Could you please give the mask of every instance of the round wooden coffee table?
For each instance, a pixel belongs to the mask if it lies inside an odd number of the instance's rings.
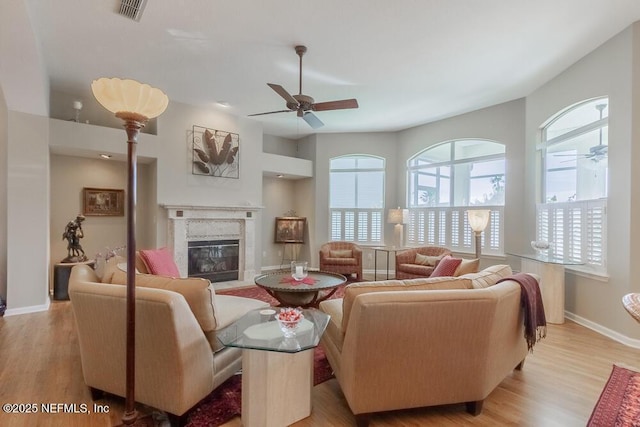
[[[278,272],[265,274],[255,277],[255,284],[262,288],[279,302],[283,306],[289,306],[306,308],[309,307],[318,307],[319,303],[331,297],[336,291],[338,287],[347,281],[346,277],[340,274],[321,271],[310,271],[307,277],[302,281],[295,281],[289,272],[280,271]]]

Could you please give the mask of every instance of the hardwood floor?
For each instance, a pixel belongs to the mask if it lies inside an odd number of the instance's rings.
[[[489,426],[584,426],[611,371],[612,363],[621,363],[640,368],[640,350],[627,347],[570,321],[562,325],[549,325],[547,337],[536,345],[534,352],[528,356],[522,371],[513,371],[485,401],[482,413],[476,417],[466,414],[463,404],[401,411],[373,415],[371,427],[394,426],[455,426],[466,425]],[[79,411],[83,403],[93,413],[93,403],[88,389],[83,382],[74,320],[69,302],[53,302],[50,310],[46,312],[0,318],[0,403],[38,404],[38,414],[8,414],[0,411],[0,426],[108,426],[119,424],[123,405],[121,399],[110,397],[96,402],[109,407],[109,414],[56,413],[42,414],[40,403],[76,404]],[[313,388],[313,415],[293,425],[297,427],[320,426],[354,426],[355,422],[335,378]],[[241,426],[240,418],[236,418],[227,423],[227,427]],[[150,408],[138,408],[143,413],[150,413]]]

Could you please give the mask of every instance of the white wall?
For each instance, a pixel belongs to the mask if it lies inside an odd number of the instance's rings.
[[[539,178],[535,165],[537,160],[535,146],[539,139],[539,128],[549,118],[561,110],[580,101],[601,96],[609,96],[609,188],[607,218],[608,243],[607,247],[609,280],[604,282],[570,273],[566,274],[566,310],[587,321],[630,337],[640,337],[640,330],[621,305],[621,298],[626,292],[640,292],[640,282],[636,279],[640,273],[640,267],[636,261],[640,253],[637,242],[640,241],[640,232],[636,220],[640,214],[639,172],[634,167],[640,160],[640,154],[634,143],[639,133],[637,112],[640,100],[637,91],[640,76],[637,64],[640,59],[638,32],[638,23],[613,38],[527,97],[526,104],[526,134],[527,180],[525,204],[526,225],[520,237],[525,241],[534,239],[536,188]]]
[[[118,161],[58,155],[53,154],[50,158],[51,211],[50,216],[50,247],[51,265],[58,263],[67,256],[66,241],[61,237],[67,223],[75,218],[77,214],[82,213],[83,202],[82,191],[84,187],[119,189],[125,190],[125,213],[126,211],[127,163]],[[108,247],[112,249],[126,244],[126,216],[86,216],[83,226],[84,238],[80,242],[88,258],[93,259],[96,254],[102,252]],[[148,220],[155,211],[155,203],[150,205],[146,196],[150,194],[150,178],[155,182],[155,177],[150,176],[151,165],[138,164],[136,216],[136,248],[141,249],[154,247],[155,231],[155,222]]]
[[[7,313],[13,313],[44,308],[48,305],[49,225],[49,133],[48,118],[12,111],[8,112],[7,223]]]
[[[287,259],[285,263],[293,258],[293,253],[300,250],[301,246],[308,246],[308,241],[303,245],[286,245],[279,243],[274,243],[275,239],[275,218],[285,216],[290,211],[295,210],[297,194],[296,193],[296,181],[284,179],[263,177],[263,182],[262,195],[264,208],[262,216],[262,223],[263,229],[262,240],[262,266],[268,268],[279,267],[283,262],[283,257]]]
[[[25,0],[0,2],[0,85],[3,96],[0,109],[0,158],[5,167],[0,169],[3,176],[0,181],[3,208],[0,212],[1,232],[6,232],[2,243],[0,267],[0,293],[6,287],[7,314],[46,308],[48,304],[47,285],[48,257],[48,145],[49,138],[47,122],[49,86],[40,51],[30,20]]]
[[[5,171],[0,173],[0,297],[6,301],[7,293],[7,223],[7,176],[6,172],[8,169],[7,157],[8,137],[8,112],[2,88],[0,86],[0,171]]]

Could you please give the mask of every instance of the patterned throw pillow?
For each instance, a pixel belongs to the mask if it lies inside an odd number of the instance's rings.
[[[333,258],[352,258],[353,254],[352,250],[348,249],[344,249],[346,250],[330,250],[330,257]]]
[[[416,253],[414,264],[417,264],[427,266],[435,266],[442,257],[443,256],[431,256],[423,255],[419,253]]]
[[[161,276],[174,277],[180,277],[180,273],[171,253],[170,253],[166,247],[154,250],[143,250],[139,251],[140,255],[146,266],[150,274]]]
[[[472,259],[470,260],[462,259],[462,261],[454,273],[454,276],[460,276],[466,274],[473,273],[477,273],[479,269],[479,259]]]
[[[445,277],[454,276],[454,274],[459,265],[461,264],[462,260],[461,258],[454,258],[448,255],[442,258],[430,276],[431,277]]]

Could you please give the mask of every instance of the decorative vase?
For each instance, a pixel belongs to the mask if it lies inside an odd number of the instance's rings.
[[[291,274],[293,278],[297,281],[301,281],[307,277],[308,273],[308,262],[304,261],[291,261]]]

